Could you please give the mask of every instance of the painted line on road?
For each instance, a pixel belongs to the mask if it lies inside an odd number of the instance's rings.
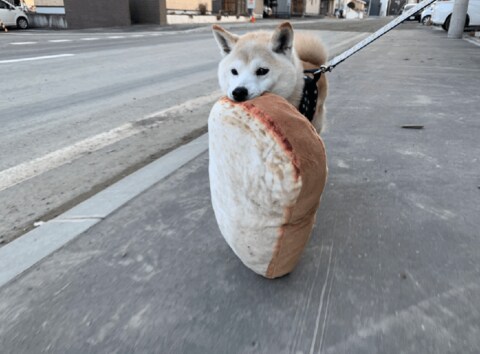
[[[465,37],[463,39],[468,42],[473,44],[477,46],[480,46],[480,41],[478,40]]]
[[[346,45],[351,45],[351,43],[356,43],[357,41],[367,37],[368,35],[368,33],[362,32],[342,41],[329,48],[329,52],[339,49]],[[334,58],[329,58],[332,59]]]
[[[151,187],[203,153],[208,150],[208,135],[204,134],[198,138],[176,149],[128,176],[58,217],[45,223],[1,248],[0,249],[0,288],[36,264],[104,219],[109,215]]]
[[[39,43],[37,42],[12,42],[9,44],[14,45],[29,45]]]
[[[161,117],[162,116],[168,114],[180,112],[187,112],[214,101],[221,97],[221,91],[215,91],[207,95],[202,96],[186,101],[181,104],[146,115],[145,117],[138,120],[136,122],[149,119]]]
[[[217,91],[208,95],[199,97],[157,112],[148,115],[133,122],[127,123],[108,131],[80,141],[74,144],[52,152],[43,156],[20,164],[7,169],[0,172],[0,191],[2,191],[16,185],[73,161],[89,153],[99,150],[150,128],[149,126],[144,126],[134,123],[154,118],[160,118],[172,114],[180,114],[188,112],[201,106],[207,104],[212,103],[222,95]]]
[[[12,63],[28,61],[32,61],[50,59],[61,58],[66,57],[70,57],[75,55],[73,54],[59,54],[57,55],[53,55],[36,57],[24,58],[15,59],[5,60],[0,60],[0,64]]]
[[[57,39],[55,40],[48,40],[48,42],[55,43],[62,43],[67,42],[71,42],[74,40],[66,39]]]
[[[123,36],[109,36],[106,38],[113,39],[123,39],[127,37]]]
[[[85,37],[87,38],[82,38],[79,40],[86,41],[93,41],[101,39],[97,37]]]
[[[86,153],[98,150],[104,147],[137,133],[133,125],[129,123],[109,131],[81,141],[75,144],[53,152],[39,158],[18,165],[0,172],[0,191],[4,190],[29,179],[46,172],[52,169],[63,165],[77,158]]]

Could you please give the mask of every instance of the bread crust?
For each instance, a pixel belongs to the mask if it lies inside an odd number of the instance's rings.
[[[311,233],[327,176],[326,152],[323,142],[310,123],[287,100],[272,94],[266,94],[246,102],[236,103],[226,98],[220,100],[212,110],[209,120],[210,148],[210,165],[209,170],[213,206],[220,229],[227,242],[245,265],[257,273],[268,278],[280,277],[292,271],[298,261]]]

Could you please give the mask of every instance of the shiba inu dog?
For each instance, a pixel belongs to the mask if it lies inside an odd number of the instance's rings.
[[[322,43],[315,37],[306,33],[297,32],[294,37],[293,28],[289,22],[283,22],[273,32],[257,31],[240,36],[229,32],[217,25],[213,25],[213,33],[223,56],[218,69],[218,77],[221,90],[233,101],[245,101],[261,95],[265,92],[270,92],[284,98],[303,113],[301,108],[305,108],[305,104],[314,104],[310,112],[313,117],[308,117],[317,131],[321,132],[324,125],[325,107],[328,86],[326,76],[322,75],[313,87],[314,91],[309,93],[304,92],[304,88],[308,79],[304,79],[304,70],[315,69],[326,63],[327,59],[327,52]]]

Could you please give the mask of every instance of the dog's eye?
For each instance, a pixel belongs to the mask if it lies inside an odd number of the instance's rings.
[[[258,70],[257,68],[256,75],[258,76],[262,76],[266,75],[269,71],[269,69],[265,68],[259,68]]]
[[[238,73],[236,69],[232,69],[231,72],[233,75],[238,75]]]

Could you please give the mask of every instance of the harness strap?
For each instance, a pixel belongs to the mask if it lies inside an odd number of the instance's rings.
[[[318,71],[318,68],[313,70],[304,70],[304,86],[301,100],[298,108],[299,112],[305,116],[311,123],[315,114],[318,95],[317,83],[321,76],[322,72]]]

